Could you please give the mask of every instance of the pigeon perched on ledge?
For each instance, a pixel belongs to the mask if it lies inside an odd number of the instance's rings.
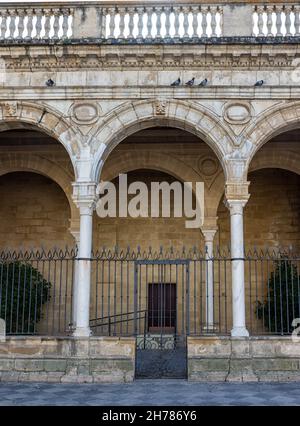
[[[194,85],[195,78],[193,77],[192,79],[185,83],[185,85],[190,86],[190,87]]]
[[[175,86],[179,86],[181,82],[181,79],[179,78],[170,85],[174,87]]]
[[[208,81],[208,79],[206,78],[200,82],[199,86],[201,87],[205,87],[207,85]]]
[[[51,78],[47,80],[45,84],[47,85],[45,86],[51,87],[55,85],[55,83]]]
[[[260,80],[256,82],[254,86],[259,87],[263,85],[264,83],[264,81],[262,80]]]

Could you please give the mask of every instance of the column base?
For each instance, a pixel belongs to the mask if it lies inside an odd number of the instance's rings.
[[[218,327],[216,325],[212,324],[206,324],[202,326],[202,331],[206,333],[214,334],[218,331]]]
[[[231,336],[234,337],[249,337],[249,333],[247,329],[244,327],[234,327],[231,331]]]
[[[92,334],[91,329],[88,327],[76,327],[76,328],[73,333],[73,337],[90,337]]]

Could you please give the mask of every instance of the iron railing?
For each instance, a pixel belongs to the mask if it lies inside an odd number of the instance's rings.
[[[93,254],[90,260],[92,273],[90,312],[90,325],[94,335],[125,336],[175,336],[178,341],[184,341],[186,336],[211,334],[229,335],[232,327],[231,259],[229,251],[216,251],[212,257],[196,249],[168,250],[116,250],[105,249]],[[0,317],[5,320],[7,334],[16,335],[20,334],[55,335],[71,333],[74,322],[73,289],[76,276],[77,254],[75,250],[56,250],[32,252],[0,252]],[[246,325],[251,335],[290,335],[298,324],[300,316],[300,257],[289,251],[254,251],[245,253],[245,289]]]
[[[60,250],[46,251],[9,252],[0,252],[0,317],[6,321],[6,333],[14,335],[21,334],[57,335],[67,333],[72,319],[72,289],[74,278],[74,270],[76,254],[75,250]]]

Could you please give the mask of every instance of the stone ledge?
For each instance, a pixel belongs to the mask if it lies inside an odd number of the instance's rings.
[[[135,338],[105,337],[93,337],[87,338],[59,337],[55,338],[45,337],[23,337],[8,337],[6,342],[0,343],[0,381],[38,381],[80,383],[103,382],[129,382],[134,379],[135,369]]]
[[[215,337],[210,336],[208,337],[190,337],[187,339],[188,345],[188,379],[192,381],[237,381],[241,382],[258,381],[300,381],[300,341],[294,341],[288,336],[253,337],[247,338]]]

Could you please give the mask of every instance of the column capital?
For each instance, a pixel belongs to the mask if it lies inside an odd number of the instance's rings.
[[[225,197],[224,202],[226,206],[230,211],[234,210],[239,211],[244,208],[248,201],[250,196],[248,190],[250,182],[227,182],[225,185]]]
[[[73,190],[72,198],[76,206],[80,209],[82,214],[92,214],[95,209],[98,198],[96,191],[97,183],[93,182],[72,182]]]
[[[213,242],[215,235],[217,231],[217,228],[209,228],[211,229],[205,228],[201,228],[201,231],[204,237],[206,243],[209,242]]]
[[[248,200],[242,199],[243,200],[237,199],[225,199],[224,202],[225,202],[225,206],[230,210],[230,214],[241,214],[243,213],[243,209],[247,203]]]

